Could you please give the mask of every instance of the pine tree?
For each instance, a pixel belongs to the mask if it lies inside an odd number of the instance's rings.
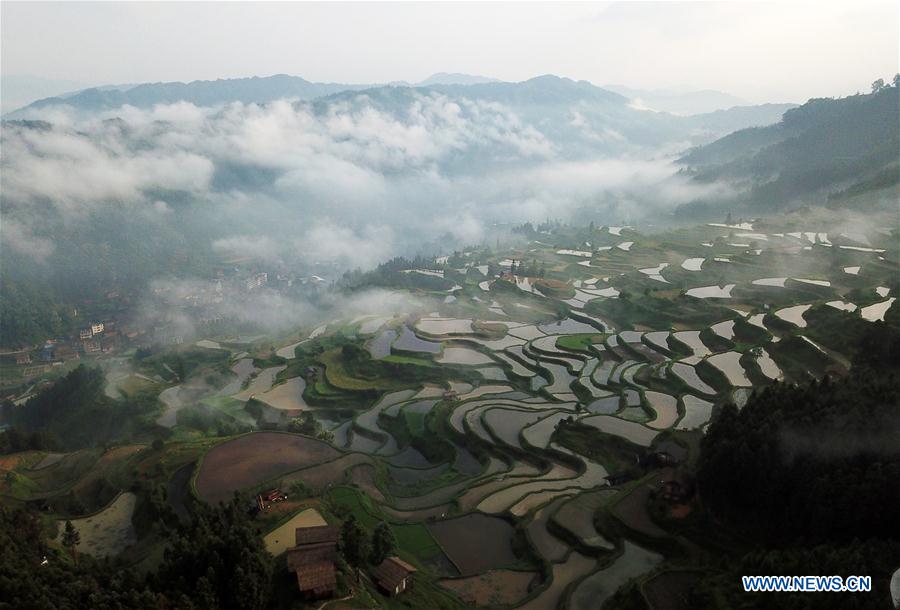
[[[77,555],[76,548],[80,541],[80,534],[69,519],[67,520],[62,538],[62,543],[65,548],[67,548],[77,563]]]
[[[377,565],[384,561],[386,557],[392,554],[396,548],[396,540],[390,527],[386,522],[382,522],[375,528],[372,539],[372,551],[370,557],[371,563]]]
[[[368,543],[365,533],[358,524],[354,516],[351,516],[342,524],[340,546],[342,555],[349,565],[356,568],[358,581],[358,571],[365,561],[368,554]]]

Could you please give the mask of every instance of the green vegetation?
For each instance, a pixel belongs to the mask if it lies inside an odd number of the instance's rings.
[[[387,521],[380,509],[368,495],[362,495],[357,490],[347,487],[336,487],[328,493],[327,497],[332,506],[335,513],[343,518],[349,519],[351,515],[358,524],[368,532],[372,532],[382,523]],[[420,563],[443,555],[443,551],[423,524],[400,524],[390,526],[396,539],[398,547],[402,554],[414,558]]]
[[[859,355],[849,375],[836,381],[828,378],[802,386],[778,384],[753,396],[741,412],[727,404],[702,441],[697,477],[705,505],[730,529],[754,546],[735,562],[727,562],[694,591],[694,603],[700,607],[725,606],[768,607],[762,597],[746,597],[738,586],[740,574],[794,575],[809,572],[819,574],[871,574],[874,592],[854,598],[855,607],[876,607],[889,595],[886,584],[896,565],[889,558],[900,553],[900,531],[893,516],[900,503],[900,491],[894,483],[900,476],[900,430],[896,425],[896,407],[900,402],[900,325],[876,323],[870,326],[859,347],[879,345],[877,350],[856,349]],[[845,608],[848,600],[816,599],[816,607]],[[812,601],[809,595],[793,594],[788,603],[805,608]]]
[[[868,188],[896,187],[898,183],[897,151],[900,146],[900,131],[887,127],[895,121],[900,90],[897,86],[887,86],[867,95],[856,95],[838,99],[813,99],[798,108],[787,110],[779,124],[739,131],[688,154],[681,160],[693,166],[696,179],[704,182],[726,179],[754,178],[758,181],[748,194],[752,204],[758,207],[775,207],[785,205],[795,198],[852,180],[857,184],[843,190],[850,195],[863,192]]]
[[[573,421],[562,420],[553,435],[552,440],[566,448],[601,464],[611,473],[627,472],[633,475],[638,474],[635,457],[641,454],[641,449],[622,438],[603,433],[595,427],[589,426]]]
[[[502,351],[539,375],[566,368],[578,382],[555,384],[513,375],[506,382],[478,372],[480,366],[442,365],[432,353],[410,351],[373,359],[359,321],[334,320],[287,359],[275,355],[285,347],[267,338],[230,343],[223,335],[209,335],[228,350],[182,347],[140,349],[127,364],[137,370],[128,376],[96,356],[125,399],[109,398],[101,369],[57,367],[35,384],[30,403],[4,405],[0,466],[0,502],[7,507],[39,508],[57,583],[77,578],[120,597],[109,607],[305,607],[282,560],[273,566],[252,542],[307,506],[342,528],[337,594],[350,606],[431,609],[459,607],[463,602],[437,583],[463,566],[452,543],[472,535],[473,586],[510,588],[503,593],[560,607],[606,581],[560,587],[551,579],[574,549],[591,570],[618,570],[625,542],[664,555],[662,563],[631,580],[607,605],[642,608],[664,599],[697,607],[754,607],[735,590],[740,570],[789,574],[804,563],[846,574],[849,566],[883,576],[897,538],[889,518],[898,499],[890,484],[899,475],[890,408],[896,405],[900,308],[890,308],[881,324],[825,304],[840,299],[864,308],[896,295],[894,234],[868,232],[867,241],[885,252],[841,251],[837,225],[798,214],[753,222],[753,239],[738,227],[697,226],[647,236],[628,228],[569,227],[548,221],[532,243],[459,252],[445,265],[430,259],[398,260],[372,273],[348,274],[339,289],[397,283],[425,304],[388,320],[380,330],[404,328],[426,341],[473,349],[491,358]],[[128,546],[111,562],[140,570],[128,582],[134,605],[108,569],[83,551],[89,518],[126,493],[133,504]],[[419,568],[412,590],[394,598],[383,597],[362,574],[394,552]],[[700,356],[678,365],[685,379],[673,373],[672,362],[693,355],[695,334],[713,354],[733,351],[755,392],[733,387],[726,375]],[[578,422],[584,416],[601,413],[620,420],[658,425],[651,448]],[[251,516],[248,497],[211,509],[202,499],[229,500],[235,487],[254,493],[277,487],[289,496]],[[607,321],[618,331],[545,336],[535,325],[568,317],[598,329]],[[432,314],[470,331],[448,339],[416,331],[416,317]],[[484,415],[495,408],[546,413],[548,419],[516,430],[521,413],[500,424]],[[178,414],[171,428],[156,424],[163,389],[178,399]],[[271,376],[295,410],[278,410],[259,399]],[[515,274],[542,274],[544,290],[521,291],[505,270],[511,260]],[[554,510],[577,501],[578,535],[554,522]],[[810,305],[801,327],[779,319],[773,312],[791,304]],[[687,289],[734,283],[731,297],[687,297]],[[557,248],[585,249],[601,247],[587,266],[556,254]],[[751,283],[795,264],[783,286]],[[56,600],[43,606],[103,605],[107,598],[83,599]],[[714,388],[702,402],[690,384],[694,373]],[[404,272],[409,264],[442,269],[444,278]],[[734,322],[734,338],[725,339],[709,327],[721,323],[730,321]],[[610,286],[622,292],[620,297],[584,297]],[[80,547],[64,529],[67,519],[82,533]],[[276,430],[225,441],[220,437],[260,429]],[[610,475],[606,487],[600,470],[584,467],[587,459],[602,465]],[[669,394],[656,403],[660,419],[649,404],[650,391]],[[828,279],[830,286],[806,285],[797,277]],[[524,450],[492,433],[502,429],[504,439],[529,439]],[[309,328],[283,335],[293,346]],[[639,271],[661,265],[661,281]],[[490,556],[500,569],[482,580]],[[497,516],[504,513],[503,536],[495,540]],[[247,382],[235,392],[233,366]],[[819,236],[826,229],[834,242],[827,251]],[[293,438],[299,446],[289,450],[275,437]],[[18,370],[7,356],[3,370]],[[632,250],[614,248],[626,239]],[[790,598],[800,608],[807,597]]]
[[[21,406],[5,405],[3,418],[15,428],[25,433],[41,433],[50,444],[58,443],[62,448],[73,449],[107,443],[119,438],[136,435],[148,426],[146,419],[155,411],[156,405],[146,400],[136,400],[116,401],[104,395],[105,377],[98,368],[81,365],[63,378]]]
[[[602,343],[605,339],[607,335],[599,334],[576,334],[574,335],[564,335],[559,338],[556,343],[557,347],[571,351],[584,353],[592,356],[595,354],[590,349],[592,345]]]
[[[156,608],[162,606],[189,608],[264,608],[268,602],[271,561],[246,515],[236,502],[217,508],[198,508],[192,525],[183,527],[172,538],[159,571],[145,578],[114,563],[97,561],[82,553],[74,562],[74,554],[59,552],[55,546],[48,545],[39,517],[25,510],[9,510],[0,506],[0,599],[26,601],[29,607],[46,609],[96,607]],[[79,535],[67,523],[63,541],[65,548],[73,549]]]

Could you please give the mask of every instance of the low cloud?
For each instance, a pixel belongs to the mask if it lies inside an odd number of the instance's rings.
[[[603,155],[603,141],[626,147],[621,134],[576,111],[565,120],[578,130],[579,143],[569,150],[567,138],[534,117],[526,118],[502,104],[407,90],[387,99],[359,95],[312,103],[275,102],[264,106],[236,103],[214,109],[183,103],[157,106],[148,111],[127,107],[97,115],[79,115],[61,108],[42,110],[43,116],[59,122],[48,129],[3,124],[3,212],[17,234],[6,244],[41,261],[52,254],[51,234],[41,234],[48,207],[63,218],[76,220],[106,205],[146,209],[180,231],[180,222],[199,227],[213,251],[271,262],[286,262],[301,255],[308,260],[330,260],[349,267],[368,268],[393,255],[414,253],[419,246],[447,234],[461,244],[485,240],[487,226],[555,218],[565,220],[586,207],[605,210],[611,223],[664,211],[720,189],[717,185],[698,186],[677,175],[667,159],[646,158],[636,146],[613,159]]]

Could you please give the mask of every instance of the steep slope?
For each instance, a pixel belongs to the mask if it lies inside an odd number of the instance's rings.
[[[898,151],[900,147],[900,98],[897,87],[887,87],[878,92],[839,99],[813,99],[800,107],[786,112],[781,122],[771,126],[738,131],[707,145],[692,150],[680,159],[697,181],[706,182],[725,180],[743,188],[755,206],[777,207],[798,199],[804,199],[852,187],[857,183],[871,182],[882,187],[897,183]]]

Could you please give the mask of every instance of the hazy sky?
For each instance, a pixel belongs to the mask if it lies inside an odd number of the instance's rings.
[[[480,74],[515,81],[546,73],[643,88],[715,88],[755,101],[803,101],[812,96],[843,95],[866,89],[876,77],[890,78],[898,69],[898,10],[896,1],[791,2],[435,3],[78,3],[3,2],[0,6],[2,17],[2,75],[27,75],[97,84],[206,79],[287,73],[318,81],[357,82],[418,81],[437,71]]]

